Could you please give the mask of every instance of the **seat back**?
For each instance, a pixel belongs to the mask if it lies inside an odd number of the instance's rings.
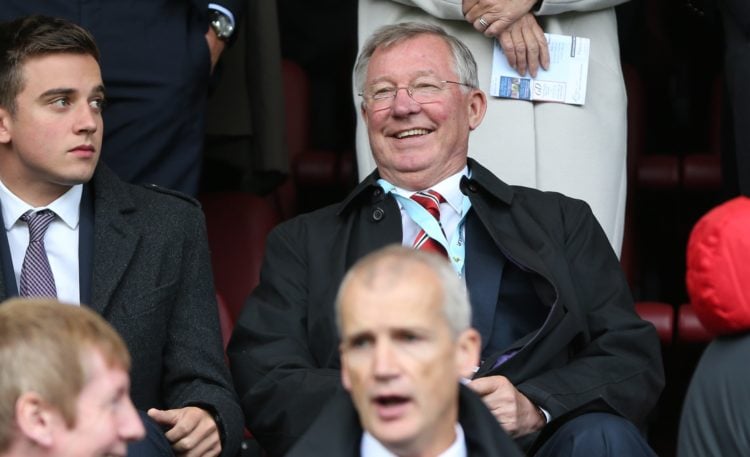
[[[269,232],[281,220],[278,211],[265,198],[242,192],[220,192],[204,194],[199,197],[204,209],[216,291],[224,298],[231,322],[235,322],[247,297],[259,282],[260,271],[265,249],[265,241]]]
[[[227,304],[222,295],[217,293],[216,297],[218,308],[221,335],[224,349],[226,349],[234,327],[234,322],[232,318]]]

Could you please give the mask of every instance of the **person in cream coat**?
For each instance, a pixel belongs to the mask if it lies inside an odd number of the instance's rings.
[[[480,88],[489,94],[490,79],[494,41],[499,38],[505,52],[516,58],[518,69],[526,73],[543,59],[545,48],[541,32],[587,37],[591,40],[586,101],[583,106],[544,102],[532,102],[489,97],[486,116],[482,126],[471,134],[469,155],[481,162],[501,179],[512,184],[559,192],[586,201],[591,207],[615,251],[619,255],[623,235],[627,181],[626,164],[626,93],[620,64],[615,7],[625,0],[359,0],[359,45],[380,26],[407,21],[436,23],[468,45],[477,60]],[[367,139],[367,134],[360,115],[357,128],[357,158],[360,178],[367,176],[375,167]],[[355,86],[355,104],[359,107],[361,99]]]

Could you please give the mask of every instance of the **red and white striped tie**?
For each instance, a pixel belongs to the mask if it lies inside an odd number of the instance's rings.
[[[417,202],[423,207],[440,223],[440,204],[446,201],[442,195],[435,191],[431,190],[417,192],[412,195],[411,199]],[[428,236],[424,229],[421,228],[412,245],[416,249],[438,253],[447,257],[447,253],[443,245],[434,239]],[[442,225],[440,227],[442,231]]]

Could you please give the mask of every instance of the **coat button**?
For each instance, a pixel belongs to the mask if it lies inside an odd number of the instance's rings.
[[[372,195],[374,197],[379,197],[382,195],[383,191],[383,189],[379,187],[378,187],[374,189]]]
[[[382,208],[377,207],[373,210],[372,215],[372,219],[377,222],[378,221],[382,220],[385,214]]]
[[[470,191],[476,193],[478,189],[476,184],[474,182],[470,182],[468,187]]]

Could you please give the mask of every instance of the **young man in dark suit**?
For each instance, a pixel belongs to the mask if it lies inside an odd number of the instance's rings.
[[[363,97],[361,108],[377,168],[342,203],[287,221],[269,234],[261,282],[250,297],[238,321],[228,350],[234,378],[251,432],[272,455],[281,455],[308,427],[330,397],[340,390],[338,346],[333,304],[339,282],[355,261],[380,247],[394,243],[437,250],[447,256],[468,287],[474,315],[472,325],[482,334],[482,361],[469,386],[479,393],[506,431],[534,455],[653,455],[635,426],[642,424],[658,398],[664,383],[659,343],[654,327],[638,317],[617,258],[587,204],[553,193],[505,184],[468,156],[470,132],[480,126],[486,107],[485,95],[478,87],[476,65],[467,46],[437,27],[413,22],[384,27],[368,39],[355,68],[355,82]]]
[[[102,148],[102,110],[106,96],[98,63],[99,53],[89,32],[64,20],[35,16],[0,25],[0,200],[5,231],[0,239],[1,268],[0,299],[15,295],[52,295],[65,302],[86,304],[98,312],[122,335],[132,355],[132,398],[138,408],[148,412],[149,436],[171,451],[210,455],[233,455],[238,450],[241,433],[241,414],[224,363],[203,218],[197,203],[190,198],[154,187],[146,188],[124,183],[99,161]],[[35,218],[41,215],[48,219],[45,228],[35,235]]]

